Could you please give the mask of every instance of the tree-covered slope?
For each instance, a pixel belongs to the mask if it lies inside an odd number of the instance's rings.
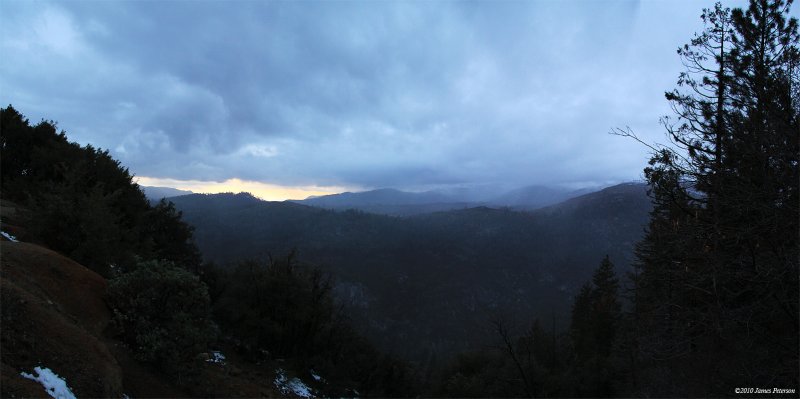
[[[303,259],[319,265],[333,274],[337,280],[336,291],[385,349],[395,350],[408,357],[420,359],[431,353],[449,353],[480,343],[486,320],[498,314],[527,319],[533,317],[565,314],[572,297],[600,259],[607,254],[622,267],[627,267],[633,255],[633,246],[640,237],[650,206],[643,184],[627,184],[613,187],[530,213],[481,207],[400,218],[354,211],[335,212],[288,202],[264,202],[246,194],[193,195],[172,198],[186,220],[195,227],[195,238],[206,259],[221,264],[243,258],[284,254],[296,248]],[[396,343],[404,340],[416,343],[399,349]]]

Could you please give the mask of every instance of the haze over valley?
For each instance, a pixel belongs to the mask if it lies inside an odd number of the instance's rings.
[[[670,1],[381,2],[57,1],[0,1],[0,325],[0,397],[457,397],[719,397],[761,394],[795,398],[800,385],[800,276],[800,29],[792,0]]]

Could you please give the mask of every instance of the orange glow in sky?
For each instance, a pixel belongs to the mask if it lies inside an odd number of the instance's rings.
[[[267,201],[281,201],[289,199],[304,199],[310,196],[316,196],[332,194],[348,191],[348,188],[331,186],[322,187],[318,186],[284,186],[253,181],[243,180],[236,178],[227,180],[222,182],[190,180],[182,180],[137,176],[134,180],[142,186],[170,187],[182,190],[187,190],[197,193],[212,193],[231,192],[235,193],[248,192],[255,196]]]

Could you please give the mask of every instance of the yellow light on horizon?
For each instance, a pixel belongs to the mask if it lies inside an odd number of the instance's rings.
[[[280,201],[292,199],[304,199],[310,196],[316,196],[340,193],[348,190],[344,187],[332,186],[285,186],[235,178],[226,180],[222,182],[191,180],[184,180],[138,176],[134,180],[140,185],[145,186],[168,187],[184,190],[188,190],[197,193],[209,194],[227,192],[237,193],[242,192],[248,192],[257,197],[269,201]]]

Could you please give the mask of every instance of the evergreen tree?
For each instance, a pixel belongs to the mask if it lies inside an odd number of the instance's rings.
[[[582,286],[580,291],[573,304],[570,330],[575,358],[575,363],[584,363],[593,356],[592,323],[592,286],[587,283]]]
[[[146,249],[154,259],[169,259],[177,265],[197,273],[202,260],[199,251],[193,242],[193,227],[181,221],[182,213],[176,210],[174,204],[164,199],[162,199],[143,214],[142,233],[146,240]]]
[[[798,367],[797,357],[798,341],[798,163],[800,124],[798,108],[798,32],[796,19],[787,19],[791,2],[752,0],[747,10],[727,10],[718,5],[702,14],[708,29],[679,51],[688,69],[678,80],[678,89],[666,94],[678,116],[675,122],[665,118],[668,136],[675,145],[657,149],[646,171],[655,205],[645,239],[637,249],[638,260],[634,276],[636,341],[644,362],[650,370],[647,384],[652,392],[671,395],[718,395],[744,382],[753,385],[796,382]],[[727,365],[722,371],[713,366],[722,362]]]
[[[573,394],[578,396],[601,397],[615,397],[615,382],[618,378],[617,371],[612,363],[612,351],[616,344],[621,308],[618,295],[618,281],[612,264],[607,255],[593,275],[592,283],[583,286],[573,306],[571,325],[571,334],[575,356],[573,367],[573,377],[576,381]]]
[[[593,276],[593,280],[594,290],[592,291],[593,319],[594,319],[593,332],[595,339],[595,345],[597,354],[604,357],[609,356],[614,342],[619,321],[621,307],[618,295],[618,280],[614,271],[614,268],[607,255],[599,267],[595,272]]]
[[[133,182],[133,175],[106,151],[69,142],[64,132],[58,132],[54,122],[43,121],[33,127],[12,105],[0,110],[0,189],[4,198],[13,200],[30,209],[31,220],[27,221],[27,236],[21,239],[39,242],[72,258],[104,276],[111,276],[113,267],[116,273],[135,268],[136,258],[167,260],[194,271],[199,265],[200,255],[192,240],[192,229],[181,220],[181,216],[171,204],[163,203],[151,206],[137,184]]]

